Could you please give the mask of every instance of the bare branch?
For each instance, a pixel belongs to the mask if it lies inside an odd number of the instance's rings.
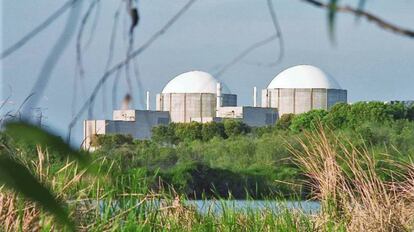
[[[97,6],[94,8],[96,9],[95,11],[94,20],[91,27],[89,35],[89,38],[85,41],[87,41],[85,44],[83,49],[86,50],[90,47],[89,46],[91,43],[95,34],[96,29],[98,24],[101,8],[101,5],[100,0],[97,0]]]
[[[335,9],[338,12],[347,13],[366,18],[367,20],[376,24],[381,28],[403,36],[408,36],[406,37],[414,38],[414,31],[412,30],[406,29],[386,21],[383,19],[373,14],[363,10],[363,8],[357,9],[353,8],[349,6],[336,6]],[[302,1],[310,4],[317,7],[321,8],[330,9],[331,5],[318,0],[300,0]]]
[[[51,50],[51,51],[44,62],[40,72],[37,77],[37,79],[31,90],[30,94],[34,94],[32,98],[29,99],[27,103],[24,107],[22,111],[24,116],[30,114],[32,108],[36,106],[42,96],[43,92],[47,85],[51,77],[53,71],[57,63],[64,52],[70,41],[76,29],[81,13],[82,5],[83,1],[76,1],[76,3],[71,9],[67,20],[64,29]]]
[[[219,71],[214,74],[215,77],[218,78],[226,71],[254,50],[260,47],[265,45],[279,37],[275,34],[265,39],[255,43],[243,51],[238,55],[230,62],[222,67]]]
[[[74,5],[78,0],[69,0],[62,6],[51,15],[44,21],[39,25],[36,27],[17,42],[11,46],[1,53],[0,59],[3,59],[10,55],[27,43],[27,42],[33,38],[39,33],[46,28],[52,23],[68,9]]]
[[[109,69],[112,63],[114,49],[116,38],[119,19],[119,17],[123,1],[120,1],[120,3],[116,11],[115,11],[112,29],[110,41],[109,48],[108,58],[105,67],[105,71],[106,73]],[[102,103],[105,114],[106,112],[106,87],[105,82],[102,87],[102,93],[103,91],[102,98]],[[113,93],[112,93],[113,95],[115,94]]]
[[[276,61],[272,63],[269,64],[269,66],[273,66],[279,64],[283,58],[284,54],[284,41],[282,32],[280,26],[278,22],[277,16],[275,11],[274,8],[272,0],[267,0],[269,12],[271,16],[272,20],[279,43],[279,55]]]
[[[119,69],[123,68],[128,61],[139,55],[152,45],[155,41],[169,29],[197,0],[189,0],[166,24],[159,30],[154,34],[140,47],[136,50],[131,53],[126,59],[118,63],[108,70],[104,74],[100,79],[96,85],[91,95],[83,105],[79,111],[75,116],[70,123],[68,127],[68,134],[67,141],[70,142],[71,130],[75,124],[88,107],[95,99],[96,95],[101,87],[113,73],[114,73]]]
[[[81,21],[81,23],[80,27],[78,31],[76,45],[77,68],[77,70],[79,73],[79,78],[84,79],[85,71],[83,64],[82,53],[82,39],[85,27],[90,17],[90,15],[92,11],[95,7],[99,0],[93,0],[90,4],[88,8]]]
[[[236,64],[242,59],[257,48],[264,46],[277,38],[279,42],[279,53],[278,58],[273,62],[265,65],[268,66],[274,66],[280,63],[280,62],[283,58],[284,54],[284,41],[283,36],[274,8],[272,0],[267,0],[267,4],[272,20],[273,25],[275,29],[275,34],[265,39],[255,43],[243,51],[227,64],[222,67],[215,75],[216,78],[220,77],[223,73]]]

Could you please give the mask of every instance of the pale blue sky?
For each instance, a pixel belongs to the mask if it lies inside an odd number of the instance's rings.
[[[399,100],[414,99],[414,40],[387,32],[362,19],[357,24],[354,16],[339,14],[337,26],[337,47],[330,44],[327,31],[326,12],[297,0],[274,0],[276,9],[285,39],[285,56],[282,63],[275,67],[261,67],[250,64],[257,62],[271,62],[277,57],[278,47],[276,42],[255,51],[223,75],[222,79],[232,92],[238,94],[239,105],[252,105],[252,89],[254,85],[260,89],[264,88],[278,72],[290,66],[304,63],[319,66],[335,77],[342,87],[348,90],[348,97],[350,102],[365,100]],[[213,73],[222,65],[229,61],[248,46],[275,33],[264,0],[199,0],[170,30],[139,57],[139,64],[143,89],[151,92],[152,108],[155,108],[155,96],[171,78],[183,72],[198,69]],[[3,60],[2,75],[2,100],[10,94],[9,85],[12,90],[12,103],[7,105],[9,109],[16,108],[28,94],[51,48],[61,33],[67,18],[66,14],[15,53]],[[75,74],[75,40],[73,39],[55,68],[40,103],[44,110],[46,124],[64,135],[72,114],[73,82]],[[41,22],[64,2],[55,0],[29,0],[9,1],[3,0],[2,5],[2,30],[3,48],[9,46],[35,26]],[[120,0],[102,0],[98,26],[92,44],[85,53],[86,78],[84,84],[84,92],[89,93],[103,72],[107,55],[114,12]],[[187,1],[181,0],[140,0],[139,4],[141,21],[136,33],[136,48],[161,26]],[[367,9],[401,26],[414,29],[414,2],[406,0],[367,0]],[[110,78],[107,99],[107,112],[102,111],[102,97],[98,96],[93,117],[100,119],[110,118],[112,80]],[[120,61],[124,55],[126,45],[123,25],[127,18],[121,17],[114,61]],[[81,123],[74,130],[74,140],[79,142],[82,136]],[[127,89],[122,78],[118,91],[120,99]],[[78,92],[77,108],[87,95]],[[144,97],[138,90],[134,81],[135,98]],[[340,2],[355,5],[357,1],[344,0]],[[89,1],[84,0],[83,11],[87,8]],[[85,39],[89,36],[87,29]]]

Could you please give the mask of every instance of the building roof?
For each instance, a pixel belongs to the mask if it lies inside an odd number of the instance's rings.
[[[335,89],[341,89],[340,85],[336,81],[336,80],[326,73],[319,68],[311,65],[298,65],[289,68],[283,71],[276,76],[270,83],[267,88],[269,89],[284,88],[312,88]]]
[[[218,80],[208,73],[201,71],[190,71],[177,76],[167,83],[162,92],[163,93],[211,93],[216,94]],[[230,93],[229,89],[222,83],[222,93],[226,94]]]

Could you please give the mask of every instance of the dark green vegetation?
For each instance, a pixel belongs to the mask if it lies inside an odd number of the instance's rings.
[[[149,141],[137,141],[128,136],[116,135],[97,137],[96,142],[102,146],[87,159],[79,158],[81,154],[66,146],[60,138],[47,133],[35,127],[24,124],[9,124],[1,134],[1,160],[0,180],[5,186],[0,193],[0,219],[3,223],[2,228],[7,231],[26,230],[37,227],[47,230],[62,229],[54,220],[61,221],[70,230],[74,228],[96,231],[109,230],[187,230],[206,231],[243,229],[273,231],[312,231],[316,230],[333,231],[353,231],[357,228],[385,228],[389,231],[410,229],[412,218],[413,167],[411,162],[414,151],[414,133],[413,108],[399,104],[374,103],[338,104],[329,112],[318,110],[295,116],[285,114],[274,127],[250,128],[238,121],[204,124],[175,124],[154,128],[154,138]],[[237,212],[225,206],[223,214],[218,216],[211,212],[204,216],[181,202],[189,198],[221,198],[264,198],[268,200],[279,200],[283,197],[304,198],[312,197],[321,202],[322,211],[313,217],[289,210],[274,212],[270,209],[259,211]],[[320,132],[321,126],[326,128],[327,133]],[[154,200],[163,204],[153,206]],[[97,202],[104,202],[100,209]]]
[[[154,128],[152,140],[148,141],[134,140],[127,136],[117,135],[98,137],[97,142],[101,147],[93,154],[94,158],[105,157],[122,166],[116,176],[131,175],[137,172],[148,178],[148,188],[156,190],[161,186],[171,187],[177,192],[185,194],[190,198],[213,197],[231,197],[241,199],[248,197],[257,199],[273,197],[296,197],[307,198],[311,189],[304,185],[305,177],[292,160],[292,156],[286,145],[299,149],[298,138],[303,138],[306,133],[322,126],[332,129],[334,135],[358,147],[369,146],[379,159],[385,151],[395,160],[409,160],[414,154],[414,107],[404,105],[400,103],[386,104],[379,102],[369,102],[371,103],[337,104],[330,111],[315,110],[299,115],[283,115],[274,127],[251,128],[239,121],[229,120],[222,123],[207,123],[173,124]],[[387,174],[381,174],[386,178]]]

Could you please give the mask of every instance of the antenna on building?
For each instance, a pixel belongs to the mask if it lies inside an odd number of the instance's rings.
[[[253,106],[256,107],[257,107],[257,87],[254,87],[253,90]]]
[[[217,97],[216,104],[216,109],[219,109],[222,105],[221,98],[222,100],[222,88],[221,83],[217,83],[216,96]]]
[[[149,111],[150,109],[150,93],[148,90],[146,93],[146,110]]]

